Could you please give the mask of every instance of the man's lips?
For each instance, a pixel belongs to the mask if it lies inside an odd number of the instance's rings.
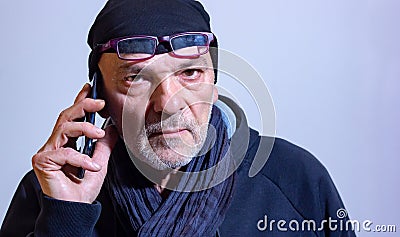
[[[187,129],[185,128],[182,128],[178,129],[164,129],[160,131],[154,132],[148,135],[149,140],[150,138],[160,136],[169,137],[180,136],[187,132],[191,132]]]

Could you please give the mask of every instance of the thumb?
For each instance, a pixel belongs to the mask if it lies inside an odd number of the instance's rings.
[[[102,168],[107,167],[109,157],[118,139],[118,134],[117,130],[114,125],[111,125],[105,128],[105,136],[97,141],[96,144],[92,160],[96,163],[99,164]]]

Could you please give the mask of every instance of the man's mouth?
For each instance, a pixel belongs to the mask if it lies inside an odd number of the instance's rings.
[[[156,131],[149,134],[148,133],[148,137],[149,139],[157,137],[162,136],[166,138],[170,138],[184,135],[186,133],[190,132],[188,129],[184,128],[168,128],[160,131]]]

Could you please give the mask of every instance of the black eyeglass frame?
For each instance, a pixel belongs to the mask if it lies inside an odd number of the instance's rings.
[[[192,57],[197,57],[201,55],[206,54],[209,50],[210,45],[212,41],[214,41],[215,38],[212,32],[184,32],[182,33],[175,34],[168,36],[163,36],[159,37],[155,36],[141,35],[128,36],[116,38],[110,40],[104,44],[99,44],[95,47],[99,47],[99,53],[102,53],[108,50],[113,49],[117,52],[118,57],[123,60],[132,61],[139,61],[146,60],[151,58],[155,56],[156,49],[159,44],[163,42],[168,42],[172,50],[171,52],[174,56],[179,57],[191,58]],[[128,40],[129,39],[149,39],[155,41],[155,46],[151,55],[149,53],[149,56],[140,58],[128,58],[122,57],[119,51],[118,47],[118,43],[124,40]],[[208,44],[201,47],[206,47],[206,50],[202,51],[201,53],[188,55],[181,55],[176,53],[171,42],[174,39],[178,37],[184,36],[185,35],[200,35],[205,36]]]

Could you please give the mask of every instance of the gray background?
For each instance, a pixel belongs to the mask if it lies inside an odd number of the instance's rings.
[[[400,1],[394,0],[278,1],[246,1],[209,0],[203,1],[212,17],[213,29],[218,37],[221,47],[240,55],[258,70],[268,86],[276,107],[276,134],[308,149],[327,167],[334,180],[352,218],[362,221],[367,219],[376,224],[395,224],[400,228],[399,184],[399,157],[398,153],[400,129],[400,43]],[[87,79],[87,57],[89,50],[85,42],[88,30],[104,1],[55,1],[1,0],[0,5],[1,52],[0,77],[2,86],[0,95],[1,115],[0,130],[2,134],[1,151],[0,179],[2,191],[0,195],[0,220],[2,220],[18,183],[24,174],[31,169],[30,159],[46,140],[59,113],[73,102],[76,93]],[[250,103],[242,101],[247,110],[251,125],[257,128],[259,124]],[[361,232],[358,236],[395,236],[395,234]]]

